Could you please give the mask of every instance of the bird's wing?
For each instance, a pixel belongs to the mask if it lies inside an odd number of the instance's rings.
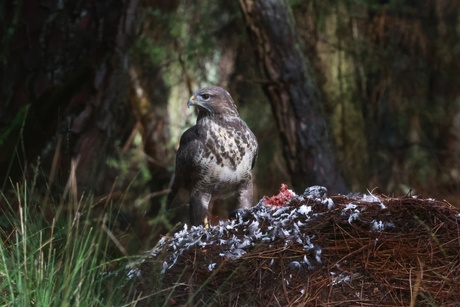
[[[176,176],[178,175],[191,180],[196,181],[196,176],[200,170],[198,164],[196,163],[197,157],[203,153],[204,147],[204,143],[198,132],[197,126],[194,126],[185,131],[181,138],[179,148],[176,157]],[[183,182],[187,185],[190,184],[187,182]]]
[[[185,190],[190,191],[194,182],[196,182],[200,173],[200,169],[196,162],[196,159],[198,155],[202,154],[203,150],[204,144],[199,135],[195,125],[184,132],[181,138],[179,147],[176,156],[176,165],[174,182],[172,188],[172,193],[174,197],[180,190]]]

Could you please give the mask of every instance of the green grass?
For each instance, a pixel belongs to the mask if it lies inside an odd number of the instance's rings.
[[[136,306],[135,301],[128,301],[127,282],[123,268],[128,263],[126,258],[113,259],[114,238],[108,226],[109,217],[105,215],[96,218],[91,212],[91,199],[85,202],[84,199],[63,202],[55,211],[44,213],[41,207],[41,199],[35,199],[24,183],[24,187],[16,187],[14,193],[16,199],[8,198],[2,193],[2,202],[6,203],[6,209],[1,216],[0,275],[0,306]]]

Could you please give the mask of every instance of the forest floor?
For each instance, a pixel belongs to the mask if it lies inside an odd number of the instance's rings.
[[[222,221],[208,227],[187,227],[169,236],[163,238],[140,265],[132,269],[138,293],[155,301],[168,302],[172,305],[226,305],[289,306],[306,305],[336,306],[340,305],[367,306],[399,306],[452,305],[460,301],[460,210],[447,202],[420,198],[415,196],[391,197],[370,194],[366,195],[327,196],[324,189],[319,187],[307,189],[304,194],[298,195],[283,185],[279,194],[272,197],[265,197],[254,207],[245,211],[232,220]]]

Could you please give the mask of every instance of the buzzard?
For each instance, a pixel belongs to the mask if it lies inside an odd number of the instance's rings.
[[[195,106],[199,111],[196,124],[183,133],[177,153],[175,175],[169,202],[172,208],[176,208],[180,205],[189,204],[189,216],[191,225],[197,225],[209,219],[213,201],[217,199],[222,199],[233,194],[237,194],[238,208],[247,209],[252,205],[253,192],[252,173],[258,151],[258,144],[255,136],[244,121],[240,117],[233,99],[227,91],[219,87],[211,86],[197,90],[188,101],[188,106]]]

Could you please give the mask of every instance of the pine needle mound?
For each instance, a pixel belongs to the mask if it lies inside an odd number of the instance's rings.
[[[379,195],[347,196],[326,196],[323,190],[307,191],[302,195],[297,195],[283,186],[280,194],[271,198],[265,198],[254,207],[239,214],[236,219],[219,223],[208,228],[200,227],[185,228],[168,238],[163,239],[140,266],[138,273],[138,288],[142,295],[159,294],[171,304],[223,305],[290,306],[306,305],[357,306],[404,306],[453,305],[460,302],[460,214],[458,209],[445,202],[414,197],[391,198]]]

